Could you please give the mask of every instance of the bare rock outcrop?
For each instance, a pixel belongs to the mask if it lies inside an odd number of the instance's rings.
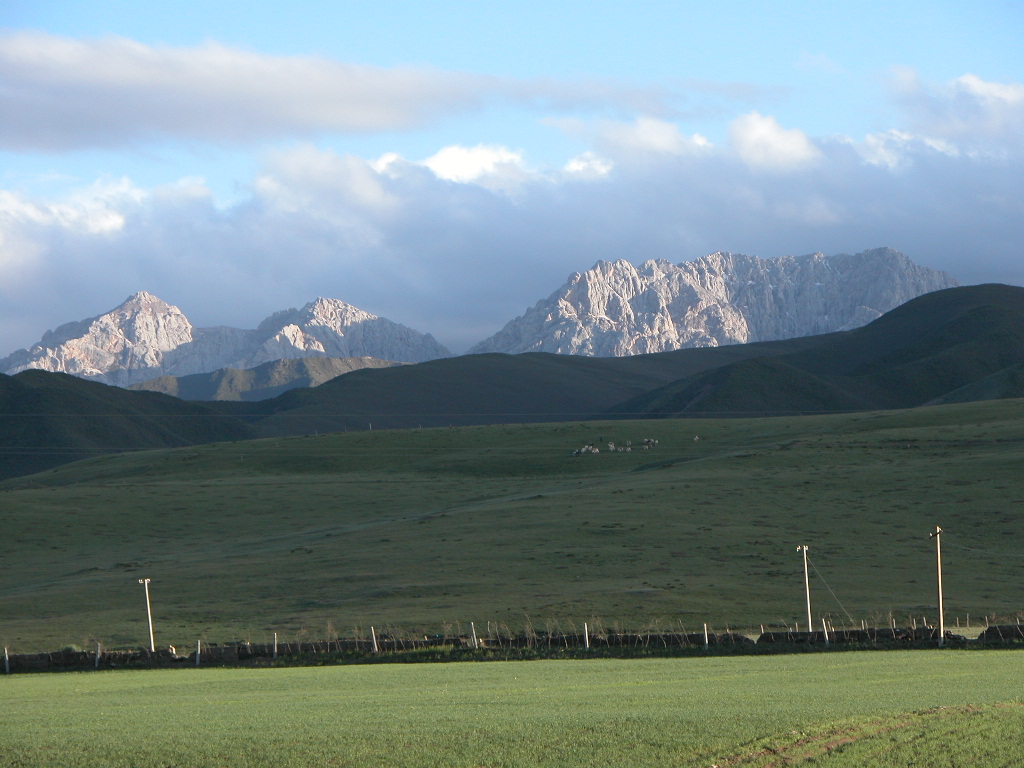
[[[112,311],[85,320],[66,324],[46,334],[32,349],[18,351],[0,361],[0,373],[13,374],[28,369],[62,372],[123,387],[165,375],[182,376],[209,372],[223,368],[248,369],[274,360],[310,357],[369,357],[398,362],[420,362],[452,355],[431,336],[359,309],[340,300],[320,298],[299,309],[289,309],[273,314],[253,330],[224,327],[196,328],[179,309],[146,292],[136,293]]]
[[[572,275],[565,285],[509,323],[501,331],[469,350],[473,353],[494,352],[517,353],[535,351],[596,356],[620,356],[808,336],[859,327],[918,295],[958,285],[949,274],[916,265],[907,256],[886,247],[856,254],[789,256],[767,259],[721,252],[676,265],[664,260],[647,261],[637,266],[627,261],[599,262],[589,271]]]

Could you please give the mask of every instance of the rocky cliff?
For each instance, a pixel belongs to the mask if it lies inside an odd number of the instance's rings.
[[[918,295],[958,285],[948,274],[919,266],[894,249],[882,248],[851,255],[826,256],[822,254],[766,259],[721,252],[676,265],[664,260],[645,262],[637,267],[628,261],[599,262],[589,271],[572,275],[566,284],[498,332],[469,351],[517,353],[534,351],[597,356],[619,356],[807,336],[859,327]]]
[[[78,322],[68,323],[47,334],[29,350],[19,350],[0,361],[0,372],[11,374],[28,369],[70,373],[77,376],[123,386],[166,375],[183,376],[225,368],[248,369],[273,360],[313,357],[370,357],[399,362],[418,362],[450,356],[450,352],[430,336],[364,311],[336,299],[319,298],[300,309],[289,309],[273,314],[253,330],[225,327],[195,328],[179,309],[146,292],[139,292],[108,313]]]

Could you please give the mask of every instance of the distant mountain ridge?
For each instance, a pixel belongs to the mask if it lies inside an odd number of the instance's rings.
[[[418,364],[356,370],[313,388],[291,390],[275,398],[254,402],[187,403],[158,393],[128,391],[62,374],[31,370],[0,379],[0,479],[38,470],[96,453],[261,437],[278,437],[346,430],[606,419],[708,416],[759,416],[875,410],[1024,396],[1024,287],[983,285],[942,290],[918,297],[864,327],[819,336],[621,357],[589,357],[542,353],[465,355]]]
[[[1024,389],[1024,287],[989,284],[933,292],[910,301],[864,327],[847,332],[811,337],[816,343],[803,349],[742,360],[690,375],[614,406],[607,415],[617,418],[683,417],[690,415],[771,415],[908,408],[952,402],[1022,397]]]
[[[594,356],[621,356],[817,335],[862,326],[919,295],[958,285],[949,274],[916,265],[907,256],[888,247],[854,254],[789,256],[767,259],[721,252],[676,265],[664,260],[643,262],[639,267],[627,261],[599,262],[590,270],[572,275],[562,287],[509,323],[500,332],[471,348],[470,353],[500,352],[519,353],[534,351]]]
[[[892,248],[880,248],[856,254],[789,256],[767,259],[721,252],[676,265],[664,260],[635,265],[627,261],[598,262],[592,269],[572,275],[566,284],[470,350],[468,354],[495,352],[514,354],[537,351],[586,356],[608,357],[796,338],[859,327],[917,296],[957,285],[950,275],[920,266]],[[252,330],[224,327],[195,328],[179,308],[143,291],[106,313],[48,331],[35,346],[0,359],[0,372],[10,374],[29,369],[66,373],[123,387],[166,376],[183,377],[225,369],[246,370],[276,360],[313,357],[366,358],[415,363],[451,357],[452,353],[430,336],[335,299],[319,298],[303,306],[274,313]]]
[[[274,313],[253,330],[225,327],[195,328],[180,309],[144,291],[134,294],[113,310],[83,321],[67,323],[44,335],[40,342],[27,350],[19,350],[0,361],[0,372],[11,374],[30,369],[69,373],[80,377],[123,386],[166,375],[185,376],[226,368],[247,369],[275,360],[314,357],[356,358],[366,357],[403,362],[417,362],[451,356],[451,352],[430,336],[360,309],[336,299],[319,298],[299,309],[294,308]]]
[[[314,387],[341,375],[365,368],[384,368],[402,364],[370,357],[348,358],[318,357],[305,357],[270,361],[250,369],[219,369],[212,372],[178,376],[167,375],[131,385],[127,389],[159,392],[186,400],[255,401],[272,398],[292,389]]]

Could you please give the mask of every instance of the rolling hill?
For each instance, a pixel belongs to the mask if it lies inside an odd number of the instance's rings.
[[[803,574],[797,543],[810,546],[813,615],[830,616],[835,626],[935,618],[935,552],[928,533],[941,524],[948,627],[993,616],[1012,617],[1020,610],[1024,439],[1024,399],[881,412],[763,419],[666,419],[367,431],[217,444],[97,457],[0,484],[5,533],[0,539],[0,642],[17,654],[72,644],[137,647],[149,641],[140,578],[150,578],[157,644],[269,639],[278,631],[282,641],[394,631],[444,632],[497,622],[516,631],[590,627],[668,628],[792,626],[804,613]],[[611,442],[634,450],[573,456],[575,447]],[[660,440],[652,451],[638,448],[647,437]]]
[[[1024,359],[1024,288],[1001,285],[982,285],[939,291],[916,298],[868,325],[852,331],[815,337],[817,343],[801,350],[743,360],[684,378],[621,403],[610,410],[617,416],[668,416],[711,414],[768,415],[901,408],[937,403],[1014,396],[1020,392],[1020,367]]]
[[[181,446],[225,440],[245,439],[254,435],[248,426],[196,404],[153,392],[131,392],[64,374],[30,370],[12,376],[0,375],[0,478],[33,473],[61,464],[102,453]]]
[[[1024,289],[997,284],[940,290],[912,300],[870,324],[850,331],[774,342],[683,350],[621,358],[597,358],[540,353],[470,355],[384,371],[358,371],[311,390],[295,390],[275,399],[224,411],[250,420],[259,433],[267,436],[355,429],[553,421],[594,417],[599,412],[615,418],[685,415],[770,415],[901,408],[942,401],[956,391],[960,399],[1015,392],[1009,379],[1002,386],[970,387],[1024,361]]]
[[[179,376],[167,375],[129,386],[128,389],[162,392],[185,400],[201,400],[258,401],[272,398],[292,389],[314,387],[341,375],[364,368],[381,368],[392,367],[401,364],[369,357],[345,358],[319,357],[305,357],[276,360],[248,369],[219,369],[213,372]]]
[[[714,368],[749,357],[801,349],[809,343],[806,338],[778,342],[681,351],[624,358],[597,358],[539,353],[516,355],[492,354],[471,355],[382,370],[358,370],[313,389],[293,390],[279,397],[258,403],[219,403],[214,406],[222,412],[247,419],[262,436],[276,436],[374,428],[392,428],[557,421],[590,417],[622,400],[690,374]]]
[[[123,391],[54,374],[30,371],[3,379],[2,439],[5,452],[0,478],[34,471],[97,452],[185,445],[255,436],[276,437],[358,430],[562,421],[595,418],[650,418],[680,416],[754,416],[887,409],[1019,395],[1024,361],[1024,289],[997,284],[942,290],[914,299],[866,326],[846,332],[772,342],[685,350],[618,358],[597,358],[539,353],[470,355],[390,368],[356,370],[313,388],[293,389],[277,397],[256,402],[189,403],[151,393]],[[243,388],[228,375],[217,386]],[[200,383],[207,395],[214,382]]]

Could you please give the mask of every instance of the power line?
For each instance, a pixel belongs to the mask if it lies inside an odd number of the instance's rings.
[[[1002,551],[985,550],[955,544],[951,544],[947,541],[945,546],[977,553],[993,555],[1001,557],[1007,557],[1024,558],[1024,553],[1018,553]]]
[[[852,616],[841,602],[815,565],[808,557],[808,561],[815,572],[821,580],[835,600],[851,622],[855,621]]]

